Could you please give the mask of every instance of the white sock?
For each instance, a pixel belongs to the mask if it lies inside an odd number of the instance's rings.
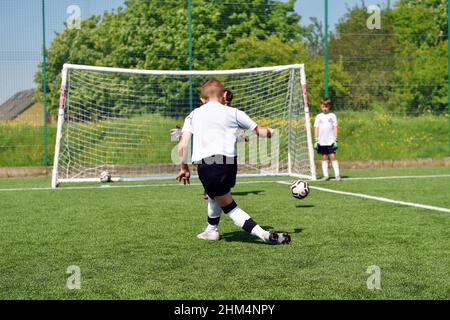
[[[228,213],[228,216],[232,219],[236,226],[237,226],[240,228],[242,228],[247,220],[251,219],[251,217],[244,211],[238,207],[235,207],[233,210]]]
[[[218,225],[214,225],[208,224],[207,228],[204,230],[207,232],[218,231]]]
[[[337,160],[333,160],[335,161],[332,161],[332,166],[334,170],[335,176],[338,177],[340,176],[339,165]]]
[[[323,160],[322,163],[322,169],[324,177],[329,177],[328,168],[328,160]]]
[[[253,229],[251,233],[253,235],[258,237],[264,241],[267,241],[269,238],[269,231],[267,231],[262,228],[258,225],[256,225]]]
[[[232,219],[236,226],[242,228],[253,235],[258,237],[264,241],[268,240],[269,232],[263,229],[253,221],[249,215],[244,211],[238,207],[237,207],[228,213],[228,216]]]
[[[220,220],[220,216],[222,211],[222,209],[214,199],[208,198],[208,225],[205,231],[218,231],[218,225]]]

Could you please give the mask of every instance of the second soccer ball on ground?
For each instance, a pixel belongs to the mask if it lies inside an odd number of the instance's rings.
[[[105,183],[107,182],[111,182],[111,174],[107,171],[102,171],[100,175],[100,182]]]

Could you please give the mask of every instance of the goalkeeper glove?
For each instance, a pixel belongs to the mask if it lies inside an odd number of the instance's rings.
[[[244,131],[242,130],[238,130],[236,135],[237,141],[238,142],[246,142],[248,141],[248,137],[246,136]]]
[[[171,140],[172,141],[178,141],[182,134],[182,129],[180,127],[176,126],[176,128],[170,130]]]
[[[338,149],[338,138],[336,137],[332,145],[335,149]]]
[[[238,132],[236,134],[236,140],[237,142],[241,142],[246,141],[247,136],[246,138],[245,133],[243,130],[238,130]]]
[[[319,139],[315,138],[314,143],[314,149],[316,149],[317,150],[319,146],[318,140]]]

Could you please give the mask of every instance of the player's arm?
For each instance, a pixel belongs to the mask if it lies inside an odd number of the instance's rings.
[[[271,138],[274,132],[275,131],[271,128],[258,126],[256,122],[255,122],[244,112],[236,109],[236,118],[239,128],[252,131],[257,135],[261,137],[264,137]]]
[[[185,185],[190,183],[190,172],[188,164],[188,153],[189,143],[193,133],[185,131],[182,135],[180,142],[178,146],[178,153],[180,164],[180,171],[176,178],[179,182],[183,181]]]
[[[172,141],[178,141],[180,138],[182,134],[182,128],[180,126],[176,125],[176,127],[170,130],[171,140]]]
[[[319,129],[318,127],[314,127],[314,148],[317,149],[318,147],[318,143]]]
[[[338,126],[337,119],[335,119],[335,122],[333,127],[333,131],[335,139],[333,143],[334,147],[337,148],[338,146]]]

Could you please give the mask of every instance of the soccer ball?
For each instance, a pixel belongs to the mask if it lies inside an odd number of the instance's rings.
[[[298,199],[303,199],[307,197],[310,191],[308,183],[306,181],[298,180],[292,183],[290,188],[292,196]]]
[[[100,175],[100,182],[104,182],[103,183],[107,182],[111,182],[111,174],[107,171],[102,171]]]

